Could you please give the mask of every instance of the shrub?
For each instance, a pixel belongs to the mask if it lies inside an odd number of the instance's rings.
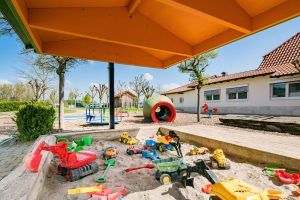
[[[53,130],[53,127],[55,119],[55,110],[53,107],[46,103],[40,102],[31,102],[26,105],[20,106],[19,110],[16,115],[16,121],[21,140],[26,141],[33,140],[37,138],[41,135],[43,135]]]
[[[4,102],[0,102],[0,112],[4,112],[17,111],[21,105],[24,105],[28,102],[24,102],[10,101],[2,101]]]

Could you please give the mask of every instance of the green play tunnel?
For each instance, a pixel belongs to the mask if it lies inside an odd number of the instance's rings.
[[[161,96],[153,96],[151,97],[144,103],[143,114],[146,121],[152,121],[157,123],[162,122],[172,122],[175,120],[176,116],[176,110],[172,102],[168,97],[160,95]]]

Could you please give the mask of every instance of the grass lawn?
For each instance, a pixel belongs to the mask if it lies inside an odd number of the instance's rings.
[[[64,109],[64,113],[75,113],[76,111],[76,109],[66,108]],[[58,108],[55,108],[55,112],[58,113]]]
[[[122,110],[127,110],[133,112],[143,111],[143,108],[138,108],[133,107],[129,108],[122,108]]]

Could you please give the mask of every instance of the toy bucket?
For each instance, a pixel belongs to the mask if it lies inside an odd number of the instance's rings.
[[[83,137],[83,144],[86,146],[91,146],[92,144],[92,137]]]
[[[82,139],[78,140],[75,140],[75,142],[77,145],[78,146],[83,146],[84,144]]]
[[[72,151],[77,152],[84,150],[82,146],[79,146],[77,147]]]

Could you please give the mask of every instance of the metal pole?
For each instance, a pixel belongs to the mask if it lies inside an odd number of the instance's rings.
[[[115,129],[115,125],[114,106],[114,63],[109,63],[108,67],[109,75],[109,110],[110,116],[109,123],[110,129]]]

